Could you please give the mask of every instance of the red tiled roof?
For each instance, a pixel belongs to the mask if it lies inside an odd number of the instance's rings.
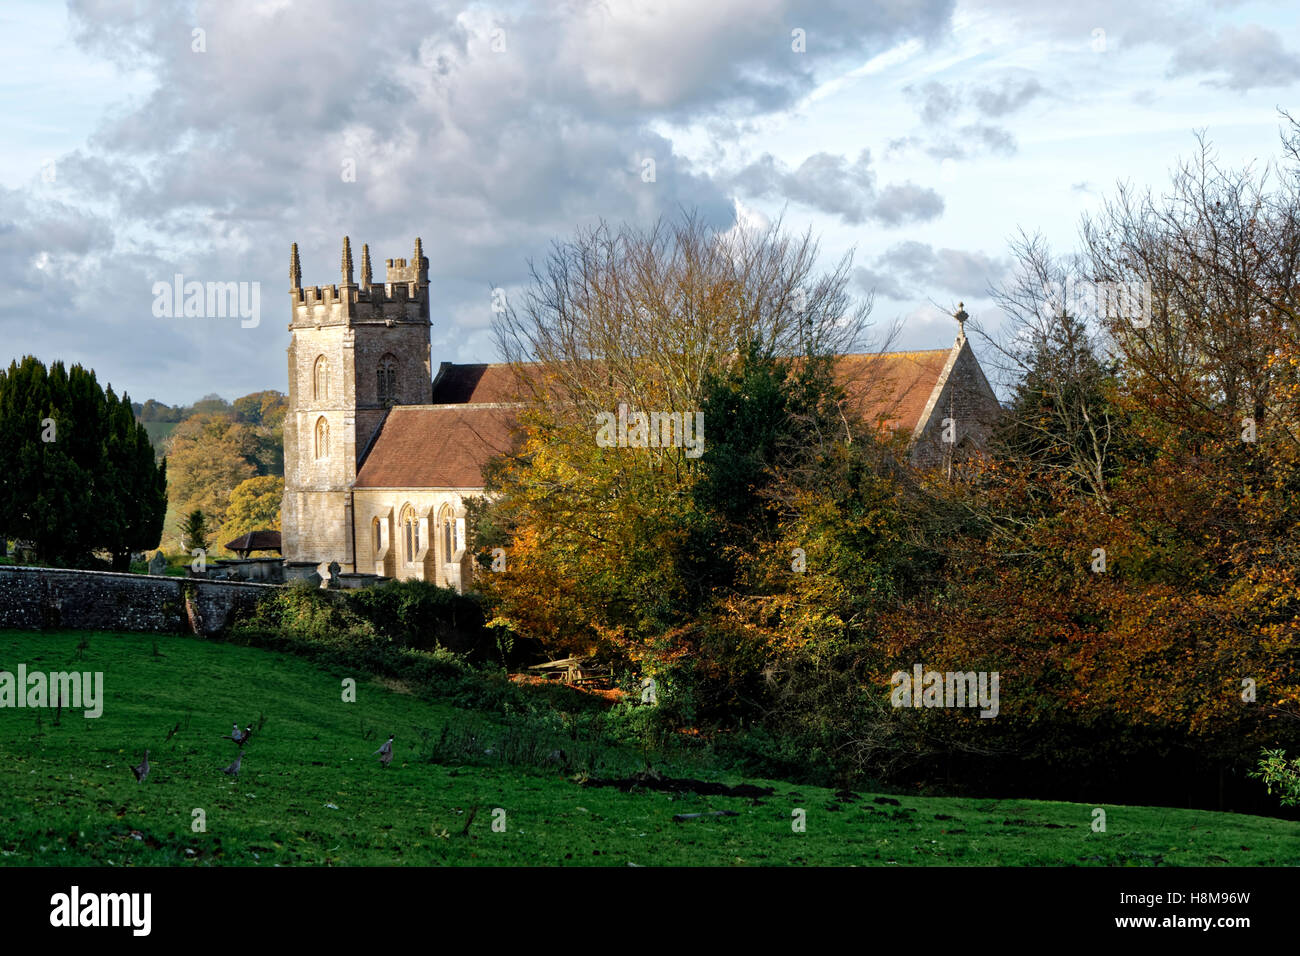
[[[840,355],[836,361],[836,379],[846,389],[848,403],[858,411],[867,422],[912,432],[918,423],[951,353],[950,349],[906,352]]]
[[[521,400],[513,367],[507,364],[461,364],[443,363],[433,384],[433,404],[509,403]]]
[[[483,485],[482,472],[489,459],[508,450],[515,419],[514,409],[498,407],[440,405],[436,406],[396,406],[390,409],[359,471],[355,486],[361,488],[477,488]]]
[[[513,367],[507,364],[442,364],[433,386],[434,405],[392,407],[357,476],[356,487],[430,488],[435,487],[482,488],[482,471],[490,458],[508,450],[516,420],[516,409],[498,406],[519,402],[523,394]],[[834,366],[837,380],[846,390],[848,403],[867,421],[891,429],[914,431],[951,353],[950,349],[907,352],[839,355]]]

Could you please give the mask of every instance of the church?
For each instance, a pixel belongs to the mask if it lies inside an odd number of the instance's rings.
[[[483,493],[483,468],[491,458],[510,449],[519,402],[511,365],[442,363],[432,371],[428,262],[416,237],[412,259],[386,259],[383,282],[374,283],[368,246],[362,245],[359,281],[355,281],[350,241],[344,237],[339,284],[303,287],[297,243],[291,247],[288,410],[284,423],[285,485],[281,514],[283,556],[288,563],[338,564],[343,572],[428,581],[463,592],[470,585],[473,565],[466,541],[465,501]],[[835,370],[848,398],[866,420],[909,436],[911,461],[921,467],[937,467],[984,445],[1000,406],[964,334],[964,313],[959,313],[959,333],[951,348],[838,356]]]

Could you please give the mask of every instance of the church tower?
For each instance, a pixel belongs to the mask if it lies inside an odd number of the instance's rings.
[[[362,247],[360,283],[355,282],[350,241],[344,236],[339,285],[303,287],[297,243],[291,249],[291,337],[288,349],[289,405],[284,424],[285,482],[281,519],[283,556],[287,561],[338,562],[344,571],[356,571],[352,501],[359,460],[392,405],[425,404],[431,401],[430,316],[428,293],[428,259],[423,256],[421,240],[416,237],[413,260],[388,259],[383,284],[373,285],[368,245]]]

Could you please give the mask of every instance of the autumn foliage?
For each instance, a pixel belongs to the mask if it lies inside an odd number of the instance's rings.
[[[1263,172],[1221,170],[1206,147],[1159,196],[1124,192],[1085,224],[1079,254],[1059,261],[1035,238],[1015,246],[1021,273],[998,295],[1012,333],[1000,352],[1014,371],[1004,418],[987,449],[947,475],[926,474],[909,466],[904,443],[852,421],[825,368],[832,349],[750,335],[726,338],[702,358],[688,397],[706,411],[709,440],[698,462],[662,449],[615,454],[594,444],[589,417],[563,415],[561,401],[527,417],[523,445],[498,463],[475,515],[480,545],[508,551],[508,572],[480,575],[498,625],[536,639],[556,653],[600,657],[630,677],[651,673],[665,689],[661,719],[710,732],[765,770],[996,789],[1027,782],[1044,795],[1188,798],[1202,778],[1240,783],[1264,746],[1296,747],[1300,735],[1300,159]],[[892,707],[889,677],[918,663],[937,671],[999,672],[1002,702],[994,721],[968,711]],[[1094,283],[1135,282],[1146,290],[1140,314],[1086,313],[1033,290],[1054,277]],[[650,394],[663,382],[646,372],[636,382]],[[619,388],[586,407],[613,407]],[[723,275],[717,297],[738,295]],[[599,348],[585,352],[602,375]]]

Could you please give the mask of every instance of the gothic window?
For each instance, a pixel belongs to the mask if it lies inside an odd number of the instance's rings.
[[[319,460],[325,459],[329,457],[329,426],[326,418],[323,416],[318,419],[316,424],[315,435],[315,458]]]
[[[394,356],[387,354],[380,361],[377,371],[377,392],[379,403],[382,407],[390,407],[397,403],[397,362]]]
[[[313,383],[314,389],[313,394],[314,400],[319,402],[328,400],[328,389],[329,367],[327,358],[322,355],[315,361]]]
[[[400,524],[405,550],[405,560],[408,565],[414,564],[416,555],[420,548],[419,535],[419,524],[413,509],[409,504],[404,506],[400,514]]]
[[[448,506],[444,506],[439,512],[439,526],[442,539],[443,562],[451,562],[455,554],[461,547],[457,527],[457,522],[452,509]]]

